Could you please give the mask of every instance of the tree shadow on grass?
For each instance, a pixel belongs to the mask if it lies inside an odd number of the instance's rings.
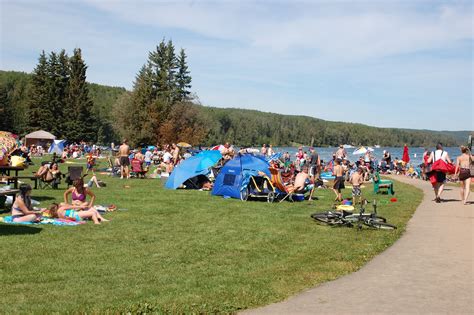
[[[35,196],[31,198],[35,200],[42,202],[41,201],[53,200],[57,199],[56,198],[48,196]]]
[[[30,226],[18,225],[14,225],[0,224],[0,237],[2,236],[19,235],[36,234],[41,232],[42,228]]]

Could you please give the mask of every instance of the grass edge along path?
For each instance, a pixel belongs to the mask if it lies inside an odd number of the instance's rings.
[[[283,300],[305,289],[358,270],[368,261],[395,242],[403,233],[407,223],[423,196],[421,190],[399,182],[395,183],[397,202],[392,203],[387,195],[377,196],[380,214],[399,227],[397,231],[381,231],[366,229],[335,228],[319,225],[308,217],[312,212],[328,210],[335,195],[329,190],[318,190],[316,194],[321,200],[311,202],[271,204],[255,201],[244,202],[216,197],[202,191],[168,191],[163,189],[161,180],[122,180],[98,175],[107,183],[107,187],[99,190],[94,188],[98,204],[113,203],[123,209],[107,215],[113,221],[96,226],[90,223],[75,227],[57,227],[51,226],[17,227],[18,231],[2,232],[13,227],[0,224],[0,276],[3,291],[0,300],[3,313],[25,313],[76,312],[99,313],[109,312],[204,313],[230,313]],[[63,190],[39,190],[33,193],[44,205],[61,200]],[[369,200],[374,197],[371,183],[363,191]],[[350,189],[345,189],[344,196],[350,197]],[[34,229],[31,233],[24,230]]]

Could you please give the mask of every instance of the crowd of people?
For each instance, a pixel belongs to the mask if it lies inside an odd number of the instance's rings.
[[[436,203],[442,202],[442,195],[447,178],[447,173],[452,172],[451,178],[459,180],[461,187],[461,200],[464,205],[468,203],[472,174],[473,156],[467,147],[461,146],[461,154],[455,161],[455,165],[440,143],[433,152],[425,150],[422,164],[415,166],[404,159],[392,158],[390,152],[384,150],[380,161],[368,150],[352,161],[342,145],[337,148],[329,161],[324,161],[315,149],[311,147],[307,152],[301,146],[293,157],[287,152],[275,152],[272,145],[263,144],[260,150],[251,148],[241,149],[238,153],[250,153],[264,155],[269,161],[270,166],[280,172],[285,185],[292,186],[293,192],[304,194],[310,192],[310,199],[316,187],[326,187],[324,176],[329,176],[333,181],[332,188],[335,194],[335,201],[343,201],[342,191],[347,183],[351,185],[353,204],[361,200],[361,185],[375,177],[374,173],[406,175],[432,181]],[[81,143],[66,146],[60,158],[54,153],[51,162],[46,162],[41,165],[35,175],[53,184],[56,189],[63,175],[59,169],[58,164],[68,159],[82,157],[87,159],[87,170],[92,172],[92,177],[88,184],[84,185],[83,179],[75,180],[72,187],[64,192],[64,202],[52,205],[49,209],[36,210],[31,207],[31,186],[23,184],[20,187],[20,192],[12,208],[12,214],[14,222],[38,221],[44,211],[53,217],[81,220],[89,218],[97,224],[105,220],[94,207],[95,194],[88,188],[94,183],[99,187],[94,170],[97,158],[101,157],[101,150],[98,146]],[[154,146],[132,150],[126,138],[116,150],[114,166],[120,167],[120,178],[130,178],[132,172],[138,176],[143,178],[153,164],[156,168],[154,173],[170,174],[181,161],[192,156],[193,152],[174,143],[160,147]],[[223,156],[218,166],[222,166],[236,155],[236,151],[228,142],[218,148]],[[38,147],[30,147],[20,146],[19,153],[29,158],[38,152]],[[451,171],[437,169],[432,171],[431,166],[442,162],[452,167]],[[212,184],[206,180],[207,189],[212,188]]]

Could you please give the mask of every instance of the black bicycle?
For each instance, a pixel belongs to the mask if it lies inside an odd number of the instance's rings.
[[[343,226],[352,227],[356,224],[360,230],[364,224],[365,225],[373,228],[380,229],[393,230],[397,228],[396,226],[386,222],[388,221],[384,217],[378,216],[376,211],[377,205],[376,199],[373,203],[373,213],[366,213],[365,208],[368,202],[364,199],[361,203],[361,205],[359,213],[352,212],[343,210],[344,211],[333,210],[317,213],[313,213],[310,217],[318,222],[333,226]]]

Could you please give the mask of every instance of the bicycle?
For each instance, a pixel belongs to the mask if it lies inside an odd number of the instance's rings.
[[[343,211],[332,210],[318,213],[313,213],[310,217],[317,221],[331,226],[343,226],[352,227],[355,225],[357,225],[359,229],[362,229],[362,224],[373,228],[380,229],[393,230],[397,228],[396,226],[386,222],[388,221],[384,217],[378,216],[376,211],[377,205],[376,199],[373,203],[373,213],[365,213],[365,207],[368,203],[365,198],[361,203],[361,205],[359,213],[355,213],[343,210]]]

